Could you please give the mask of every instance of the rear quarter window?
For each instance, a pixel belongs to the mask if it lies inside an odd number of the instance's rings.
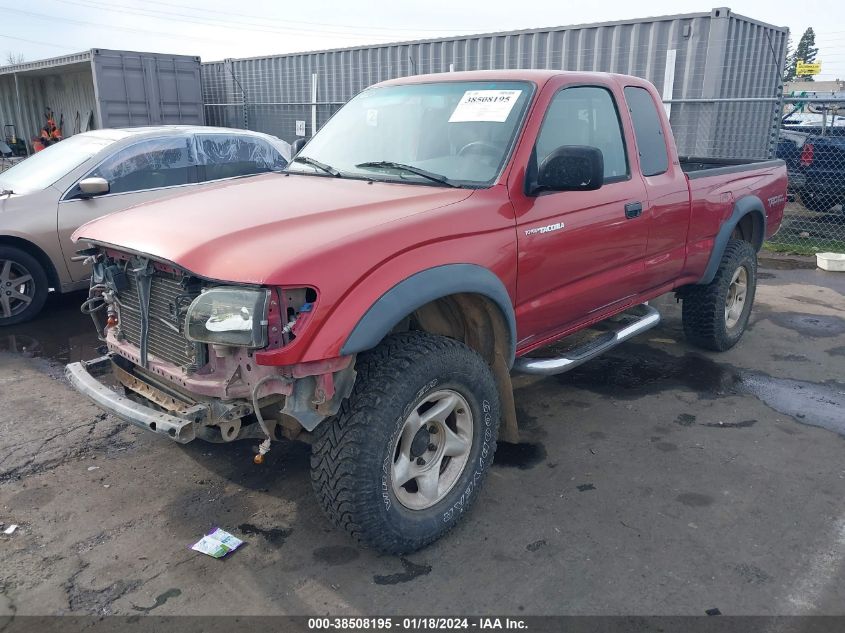
[[[654,101],[650,93],[644,88],[629,86],[624,88],[624,93],[632,119],[643,176],[652,176],[661,174],[666,172],[668,168],[668,156],[666,148],[666,142],[660,118]]]

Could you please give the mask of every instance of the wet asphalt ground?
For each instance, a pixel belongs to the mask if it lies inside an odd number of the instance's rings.
[[[523,435],[521,445],[501,445],[478,503],[460,526],[441,542],[408,557],[383,556],[355,545],[323,518],[310,489],[307,445],[276,445],[261,468],[252,464],[253,443],[178,445],[109,418],[69,388],[60,376],[63,363],[96,356],[97,342],[89,319],[77,312],[82,296],[53,297],[43,317],[33,323],[0,331],[0,521],[0,614],[518,614],[702,614],[713,608],[725,614],[845,614],[845,275],[796,267],[786,260],[764,262],[751,328],[736,348],[724,354],[701,353],[683,343],[679,307],[668,295],[657,302],[665,321],[657,328],[573,372],[554,378],[517,377],[516,398]],[[189,546],[216,525],[247,541],[227,559],[215,560],[191,551]],[[21,526],[10,537],[1,533],[11,522]]]

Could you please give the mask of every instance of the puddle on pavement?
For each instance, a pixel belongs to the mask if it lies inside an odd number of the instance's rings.
[[[833,316],[812,315],[788,312],[774,312],[765,316],[778,326],[792,330],[804,336],[813,337],[835,337],[845,333],[845,319]],[[825,306],[824,302],[816,302],[803,298],[791,297],[789,298]]]
[[[540,443],[521,442],[516,444],[513,443],[498,441],[493,465],[499,467],[510,467],[522,470],[530,469],[537,465],[546,459],[547,455],[544,445]]]
[[[665,351],[642,344],[632,343],[619,348],[623,353],[610,353],[593,360],[569,372],[556,377],[562,385],[573,386],[618,399],[634,399],[671,388],[685,388],[698,393],[701,397],[710,399],[737,392],[740,376],[732,367],[718,364],[705,357],[694,354],[675,356]]]
[[[801,260],[786,258],[771,258],[765,257],[760,259],[760,267],[763,268],[779,270],[789,270],[804,269],[811,270],[816,268],[816,262],[811,260]]]
[[[795,419],[801,423],[824,428],[845,436],[845,384],[829,381],[825,383],[815,383],[790,379],[774,378],[765,374],[749,372],[743,376],[742,383],[745,391],[757,397],[771,408]]]
[[[820,383],[773,377],[761,372],[742,370],[726,364],[718,363],[706,357],[693,353],[677,356],[645,345],[633,343],[621,346],[618,354],[610,353],[556,378],[562,384],[587,390],[619,400],[630,400],[676,388],[683,388],[697,393],[699,398],[708,399],[732,395],[753,395],[771,408],[801,423],[821,427],[845,436],[845,384],[834,381]],[[743,426],[752,426],[751,421],[744,421]]]
[[[59,369],[69,362],[92,359],[98,356],[97,348],[102,344],[97,337],[93,322],[90,317],[81,313],[79,308],[85,297],[85,293],[71,293],[66,295],[51,296],[43,312],[35,320],[22,324],[0,328],[0,352],[6,352],[32,358],[44,359],[52,369]]]
[[[241,533],[247,536],[254,535],[258,535],[263,537],[271,544],[277,546],[283,545],[286,539],[293,533],[293,529],[289,528],[262,528],[250,523],[242,523],[237,528]]]
[[[403,568],[402,572],[386,575],[381,575],[377,574],[373,576],[373,582],[378,585],[394,585],[409,582],[419,577],[429,574],[432,570],[431,565],[420,564],[416,564],[404,557],[399,558]]]

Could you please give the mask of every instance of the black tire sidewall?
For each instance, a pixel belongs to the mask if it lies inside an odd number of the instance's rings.
[[[743,242],[746,246],[738,249],[725,263],[723,275],[721,282],[722,289],[721,296],[721,321],[720,334],[724,339],[727,347],[731,347],[737,343],[744,333],[747,327],[756,294],[757,276],[757,266],[756,255],[751,245]],[[726,305],[732,279],[735,273],[741,266],[746,269],[748,287],[742,313],[736,325],[728,329],[724,316],[724,309]]]
[[[28,321],[35,317],[42,309],[47,299],[49,282],[43,267],[37,259],[23,250],[10,246],[0,246],[0,260],[11,260],[19,263],[28,270],[32,276],[35,287],[35,293],[29,306],[22,312],[6,319],[0,313],[0,327],[12,325]]]
[[[728,241],[713,280],[708,285],[692,285],[683,289],[683,299],[682,314],[684,332],[688,341],[695,346],[714,351],[726,351],[735,345],[742,337],[749,321],[756,293],[757,279],[757,260],[755,248],[747,241],[733,239]],[[736,325],[729,330],[725,318],[725,307],[733,275],[740,266],[744,266],[748,273],[748,289],[744,309]]]

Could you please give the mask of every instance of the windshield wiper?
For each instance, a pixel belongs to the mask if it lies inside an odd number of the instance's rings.
[[[297,156],[292,159],[292,162],[297,162],[309,165],[315,167],[324,172],[334,177],[342,177],[342,174],[336,169],[327,164],[326,164],[307,156]]]
[[[9,196],[14,194],[14,190],[8,189],[2,188],[4,189],[0,189],[0,196]]]
[[[452,187],[458,187],[458,185],[452,182],[445,176],[438,174],[416,167],[398,162],[388,161],[370,161],[354,165],[359,168],[391,168],[408,172],[420,176],[429,180],[443,184]]]

